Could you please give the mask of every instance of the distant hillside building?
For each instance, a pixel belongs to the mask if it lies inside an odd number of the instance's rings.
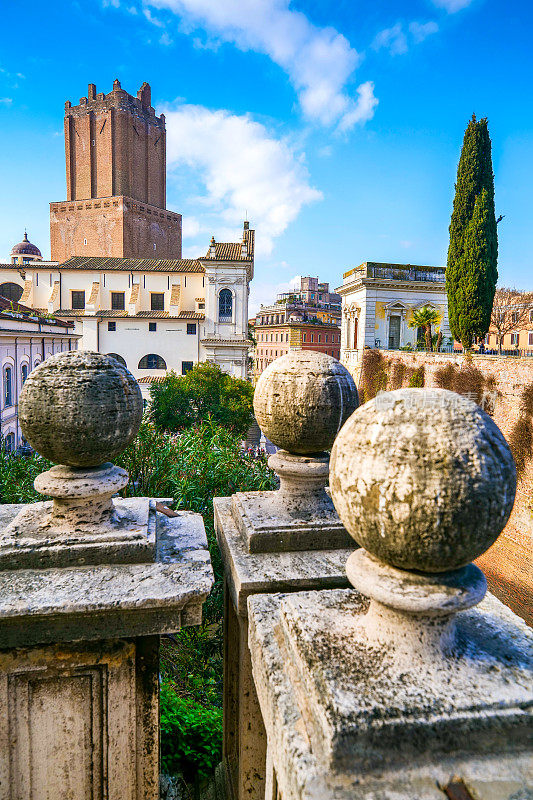
[[[301,277],[300,289],[278,294],[276,303],[269,306],[262,306],[256,317],[252,322],[256,344],[254,359],[254,379],[258,378],[262,371],[275,359],[294,349],[308,349],[327,354],[339,359],[341,336],[340,326],[341,310],[341,297],[337,294],[329,293],[329,283],[319,283],[318,278]]]
[[[444,342],[451,340],[451,333],[449,329],[444,267],[419,266],[413,265],[370,262],[365,262],[343,274],[343,285],[337,289],[342,299],[342,335],[341,362],[358,378],[364,347],[393,350],[408,346],[416,347],[418,331],[408,325],[414,311],[425,306],[433,307],[440,315],[441,321],[439,327],[442,332]]]
[[[157,117],[151,103],[151,90],[149,84],[143,83],[135,98],[122,89],[119,81],[115,79],[111,93],[96,92],[95,84],[89,84],[87,97],[82,97],[77,107],[66,101],[64,123],[67,201],[50,203],[51,259],[62,263],[74,256],[181,259],[182,215],[166,210],[166,131],[164,114]]]

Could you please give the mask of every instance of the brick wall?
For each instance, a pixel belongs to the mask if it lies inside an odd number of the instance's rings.
[[[362,371],[359,382],[361,390],[368,400],[379,389],[394,389],[413,384],[413,375],[423,375],[424,387],[434,387],[445,383],[444,388],[458,389],[485,405],[509,442],[519,471],[518,491],[512,515],[503,533],[497,541],[478,562],[487,576],[492,591],[532,625],[533,622],[533,485],[533,358],[489,356],[474,356],[469,363],[463,355],[431,354],[368,350],[364,354]]]

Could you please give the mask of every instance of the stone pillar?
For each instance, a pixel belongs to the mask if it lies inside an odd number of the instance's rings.
[[[21,429],[32,447],[57,464],[35,480],[36,489],[53,499],[28,505],[0,505],[0,782],[0,800],[156,800],[159,796],[158,656],[160,634],[200,622],[202,604],[210,590],[213,578],[201,516],[184,512],[168,516],[157,511],[163,506],[148,498],[119,499],[112,496],[128,482],[127,472],[109,462],[135,438],[142,416],[142,397],[134,377],[117,361],[97,353],[72,351],[52,356],[30,374],[21,393],[19,410]]]
[[[402,389],[374,399],[357,410],[339,433],[331,454],[331,494],[341,519],[361,548],[348,558],[347,571],[353,589],[249,597],[249,636],[254,680],[264,720],[268,744],[267,800],[446,800],[527,800],[533,786],[533,633],[518,617],[486,592],[485,575],[471,562],[493,543],[508,520],[514,500],[517,479],[510,450],[498,427],[475,403],[446,390]]]
[[[224,733],[224,762],[221,770],[227,798],[234,800],[258,800],[264,796],[266,737],[252,677],[248,641],[247,599],[251,594],[281,591],[296,591],[303,588],[329,588],[347,585],[344,565],[353,545],[334,508],[326,488],[329,472],[329,451],[339,429],[358,404],[357,390],[348,372],[334,358],[312,351],[292,351],[271,364],[260,376],[255,390],[254,409],[261,430],[280,450],[268,460],[280,479],[280,491],[237,493],[231,498],[214,499],[215,525],[225,569]]]

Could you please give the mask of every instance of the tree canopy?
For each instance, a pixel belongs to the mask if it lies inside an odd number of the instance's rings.
[[[244,436],[253,420],[253,386],[248,382],[229,375],[214,364],[208,362],[196,364],[184,377],[170,371],[161,383],[153,383],[150,389],[151,400],[150,417],[156,426],[162,429],[175,432],[188,428],[209,418],[223,426],[237,435]]]
[[[497,257],[498,253],[497,232],[494,204],[494,180],[491,155],[491,143],[486,119],[477,120],[474,114],[466,129],[458,167],[456,188],[450,227],[450,237],[446,275],[446,283],[450,329],[455,339],[461,342],[466,349],[470,348],[475,338],[484,336],[489,328],[493,301],[497,279]]]

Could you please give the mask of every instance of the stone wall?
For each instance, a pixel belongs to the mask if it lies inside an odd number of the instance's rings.
[[[484,407],[503,432],[513,451],[519,477],[515,506],[508,524],[498,540],[478,562],[488,577],[491,590],[502,600],[531,624],[533,620],[533,562],[532,544],[533,536],[533,358],[523,358],[492,356],[474,356],[468,361],[464,355],[446,354],[414,353],[398,351],[365,350],[359,384],[363,402],[372,398],[378,391],[395,389],[407,386],[432,387],[440,386],[467,395]]]

